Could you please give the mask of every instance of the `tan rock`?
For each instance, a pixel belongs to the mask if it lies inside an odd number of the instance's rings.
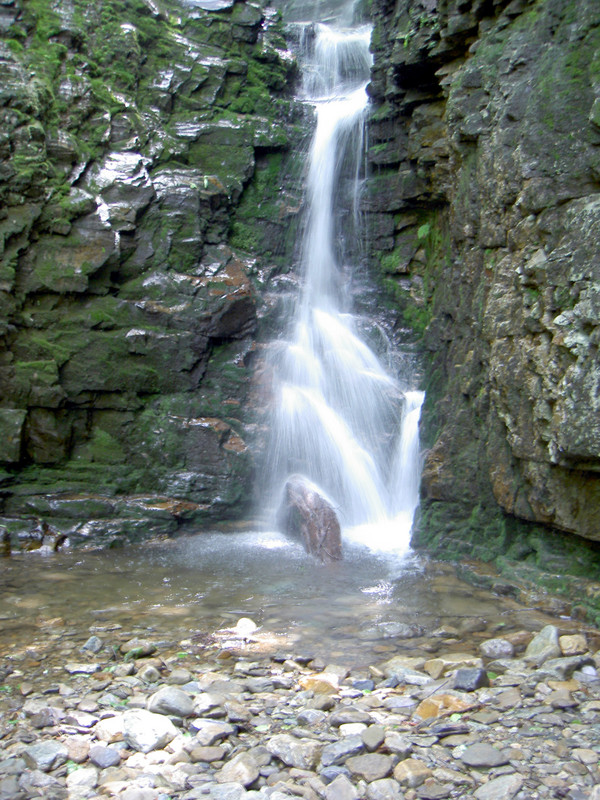
[[[119,715],[111,718],[104,719],[97,723],[94,729],[94,734],[98,740],[108,743],[112,743],[123,740],[124,728],[123,715]]]
[[[547,685],[553,690],[564,690],[570,692],[577,691],[581,690],[581,683],[577,680],[573,678],[569,680],[564,681],[550,680],[547,681]]]
[[[435,680],[449,672],[462,668],[483,668],[483,661],[481,658],[464,653],[451,653],[436,657],[425,662],[424,667],[425,671]]]
[[[394,769],[393,775],[395,779],[402,787],[415,788],[421,785],[428,778],[432,776],[432,771],[422,762],[416,759],[409,758],[398,763]]]
[[[455,696],[446,694],[434,695],[422,701],[417,707],[414,714],[424,720],[437,717],[448,712],[460,712],[469,707],[470,704]]]
[[[336,674],[324,672],[311,675],[303,676],[299,682],[303,689],[312,691],[316,694],[337,694],[339,687],[339,680]]]
[[[564,635],[559,637],[559,645],[563,655],[566,656],[571,656],[580,655],[588,652],[588,647],[586,637],[581,634],[576,634],[572,635]]]

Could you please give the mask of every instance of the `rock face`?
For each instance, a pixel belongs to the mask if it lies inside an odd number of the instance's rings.
[[[300,476],[292,476],[287,482],[284,490],[282,503],[279,510],[277,519],[280,529],[284,532],[301,539],[307,552],[325,563],[342,559],[341,532],[340,525],[335,511],[331,505],[308,480]]]
[[[488,3],[426,0],[375,0],[374,67],[370,91],[374,101],[369,156],[374,169],[366,202],[379,271],[402,313],[403,321],[421,333],[427,372],[427,396],[421,428],[428,451],[424,467],[422,519],[415,541],[443,552],[491,558],[503,552],[521,561],[544,562],[548,540],[558,552],[563,540],[551,532],[558,530],[600,540],[600,412],[598,344],[600,330],[600,10],[593,0]],[[517,525],[515,520],[535,523],[535,529]],[[592,548],[587,562],[598,562]]]
[[[291,205],[277,193],[279,169],[289,142],[289,114],[293,69],[275,16],[248,2],[180,3],[175,0],[132,0],[91,5],[81,0],[47,4],[10,0],[2,4],[0,60],[0,469],[2,520],[20,535],[28,531],[22,517],[51,518],[53,526],[75,538],[129,536],[174,530],[180,521],[240,517],[247,507],[252,464],[245,439],[251,422],[245,403],[257,313],[258,264],[247,253],[260,245],[268,273],[284,250]],[[264,209],[257,209],[256,186],[268,183]]]

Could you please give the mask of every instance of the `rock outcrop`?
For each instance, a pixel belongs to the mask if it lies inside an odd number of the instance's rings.
[[[547,534],[560,531],[600,541],[600,358],[600,9],[594,0],[503,1],[375,0],[374,67],[370,92],[374,99],[370,155],[373,172],[367,206],[379,270],[406,323],[422,334],[428,378],[422,430],[428,451],[424,467],[422,518],[416,541],[440,552],[490,557],[510,551],[517,560],[544,560]],[[557,534],[550,537],[558,549],[574,546]],[[593,546],[581,559],[598,563]]]
[[[174,530],[182,519],[218,519],[244,515],[250,493],[252,465],[246,438],[251,421],[245,402],[257,315],[256,286],[264,277],[248,254],[253,244],[269,251],[268,266],[284,250],[290,212],[283,200],[261,211],[253,196],[256,183],[268,181],[275,195],[282,156],[289,144],[294,63],[287,52],[277,15],[251,3],[160,0],[52,3],[3,0],[0,11],[0,323],[0,514],[10,529],[23,531],[23,517],[52,519],[53,526],[76,537],[146,534]]]
[[[299,475],[289,477],[284,488],[283,497],[277,516],[278,525],[281,531],[301,540],[307,552],[323,562],[342,560],[341,530],[337,515],[332,505],[309,480]]]

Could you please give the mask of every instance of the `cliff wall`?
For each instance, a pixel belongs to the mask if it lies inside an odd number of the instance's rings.
[[[398,0],[373,2],[375,66],[370,90],[374,100],[369,153],[373,175],[368,199],[375,263],[403,324],[411,324],[421,337],[427,374],[427,399],[421,428],[427,451],[424,470],[422,515],[414,541],[438,553],[470,555],[487,559],[504,556],[558,570],[552,554],[570,552],[582,539],[600,541],[600,92],[600,8],[595,0]],[[580,574],[591,574],[598,569],[597,547],[582,545]]]
[[[21,538],[41,519],[74,538],[104,540],[173,531],[181,521],[239,518],[248,512],[253,465],[246,439],[253,423],[247,397],[261,285],[283,260],[292,212],[279,192],[279,171],[295,128],[291,95],[295,68],[281,33],[278,15],[258,5],[230,0],[104,0],[98,4],[81,0],[2,0],[0,7],[0,475],[0,523]],[[253,248],[262,252],[262,263],[240,254]]]

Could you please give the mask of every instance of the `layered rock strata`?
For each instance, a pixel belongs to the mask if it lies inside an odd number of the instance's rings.
[[[489,558],[510,550],[515,559],[543,560],[548,531],[566,532],[595,541],[600,540],[599,328],[600,230],[600,8],[592,0],[523,2],[384,0],[374,3],[374,71],[370,89],[374,102],[369,155],[373,174],[368,206],[377,267],[405,323],[422,335],[428,374],[422,432],[428,449],[423,476],[423,514],[416,542],[446,553],[464,553]],[[599,561],[593,545],[581,555],[583,571]],[[563,551],[573,546],[557,534],[553,539]],[[516,520],[536,523],[536,529],[519,527]]]
[[[248,506],[251,460],[246,440],[250,419],[244,408],[257,314],[257,291],[264,275],[246,254],[253,245],[267,252],[267,274],[284,251],[291,210],[275,195],[281,161],[289,142],[294,64],[281,35],[278,15],[252,3],[161,0],[52,3],[3,0],[0,17],[0,180],[0,513],[8,527],[22,533],[40,517],[76,537],[173,531],[181,520],[241,517]],[[247,185],[264,186],[262,211]]]

